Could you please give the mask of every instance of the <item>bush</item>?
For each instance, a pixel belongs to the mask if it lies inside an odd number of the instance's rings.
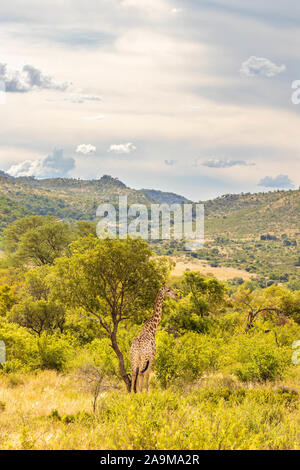
[[[156,372],[159,381],[163,387],[167,387],[174,380],[178,379],[185,382],[190,383],[194,381],[202,375],[204,371],[213,370],[217,370],[221,354],[222,340],[199,334],[192,332],[187,333],[176,339],[162,330],[157,336],[157,351],[154,368]]]
[[[0,371],[8,373],[12,373],[20,370],[27,371],[39,369],[48,369],[63,370],[71,356],[71,352],[75,355],[75,350],[77,346],[75,340],[71,336],[66,334],[62,335],[57,334],[51,335],[44,333],[39,338],[29,333],[27,329],[12,323],[2,322],[0,325],[0,340],[4,341],[6,346],[6,360],[5,364],[0,365]]]
[[[231,353],[238,363],[234,370],[235,375],[243,382],[253,381],[264,382],[269,380],[273,381],[282,377],[285,372],[291,364],[291,355],[287,347],[278,347],[273,337],[262,332],[250,337],[246,335],[235,339],[235,343],[229,350],[229,356]],[[236,351],[232,351],[232,347]]]
[[[6,363],[1,365],[0,368],[3,372],[14,372],[21,369],[26,370],[32,370],[38,367],[39,362],[38,357],[38,351],[35,338],[23,327],[3,321],[0,324],[0,340],[4,341],[6,348]]]
[[[72,352],[74,353],[75,347],[74,340],[70,336],[64,335],[60,335],[56,334],[50,336],[44,333],[43,333],[37,342],[39,354],[39,367],[42,369],[54,369],[60,371],[64,369],[67,362]]]

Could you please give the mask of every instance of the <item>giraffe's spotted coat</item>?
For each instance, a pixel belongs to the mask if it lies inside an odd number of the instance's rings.
[[[148,383],[151,366],[156,353],[155,334],[161,320],[163,300],[167,297],[177,299],[177,294],[171,287],[164,286],[159,291],[156,298],[153,315],[145,323],[138,337],[133,340],[131,347],[130,353],[132,377],[132,385],[131,390],[136,392],[136,384],[139,379],[139,388],[142,392],[143,384],[143,379],[145,375],[147,391],[148,389]]]

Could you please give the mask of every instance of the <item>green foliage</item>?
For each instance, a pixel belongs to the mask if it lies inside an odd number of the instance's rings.
[[[226,289],[224,284],[214,278],[206,278],[198,272],[188,271],[184,273],[183,284],[184,293],[191,293],[191,299],[194,311],[201,317],[207,315],[211,312],[215,313],[225,302]]]
[[[8,316],[9,321],[11,321],[25,327],[40,336],[43,331],[52,332],[58,329],[62,332],[65,324],[65,309],[60,305],[52,301],[48,301],[43,299],[39,300],[35,300],[30,297],[27,297],[13,307]]]
[[[220,356],[220,347],[222,344],[222,340],[203,335],[197,334],[192,332],[186,333],[177,339],[162,330],[157,336],[157,352],[154,367],[158,380],[163,387],[169,387],[173,381],[179,379],[180,383],[186,383],[193,382],[202,375],[204,371],[217,370]]]
[[[54,222],[58,219],[48,216],[44,217],[35,215],[31,215],[17,220],[6,228],[3,233],[4,242],[4,246],[7,252],[12,253],[16,252],[18,248],[21,238],[29,231],[34,230],[46,224]]]
[[[32,336],[26,328],[3,321],[0,324],[0,340],[4,341],[6,348],[6,353],[7,359],[5,364],[0,365],[0,371],[7,372],[15,372],[19,370],[27,371],[48,368],[58,370],[63,370],[65,366],[75,352],[77,347],[77,341],[69,335],[62,335],[54,334],[50,336],[44,333],[39,337]]]
[[[289,292],[286,290],[282,296],[281,299],[281,303],[280,307],[283,314],[284,315],[289,318],[292,318],[296,323],[300,324],[300,290],[293,292]]]
[[[262,332],[252,337],[245,336],[234,342],[231,353],[239,363],[234,369],[234,372],[237,377],[244,382],[255,381],[262,382],[269,381],[273,381],[282,377],[284,373],[291,364],[291,356],[287,347],[278,347],[274,338]]]
[[[94,235],[92,236],[96,237],[96,225],[94,222],[84,221],[79,221],[76,223],[75,230],[75,234],[76,238],[86,237],[90,235]]]
[[[164,307],[162,325],[167,331],[178,335],[185,331],[194,331],[200,333],[208,332],[212,325],[216,325],[221,312],[223,312],[227,300],[226,293],[226,289],[225,285],[214,278],[205,277],[198,272],[186,271],[184,275],[183,280],[179,285],[183,295],[179,302],[169,301],[165,302]]]
[[[52,272],[48,266],[43,266],[38,268],[32,269],[25,274],[23,283],[18,296],[19,300],[13,307],[7,316],[9,320],[27,328],[31,331],[39,335],[44,331],[51,333],[57,330],[63,331],[65,323],[66,311],[62,304],[53,299],[50,286],[49,278],[51,278]]]
[[[100,324],[109,335],[111,334],[115,323],[127,318],[137,318],[141,313],[141,309],[146,310],[152,308],[157,291],[164,281],[168,272],[170,262],[163,259],[157,260],[152,258],[152,252],[147,243],[139,239],[133,240],[129,238],[125,240],[100,240],[92,237],[88,237],[77,241],[72,244],[72,257],[57,259],[56,270],[59,283],[56,282],[58,295],[72,306],[80,307],[89,315],[93,315],[99,320]]]
[[[1,365],[0,366],[0,370],[7,372],[12,372],[24,368],[24,370],[31,370],[38,367],[38,351],[36,342],[31,334],[25,328],[2,321],[0,324],[0,340],[4,341],[6,348],[6,363]]]
[[[96,320],[100,329],[111,338],[116,332],[121,321],[130,319],[138,322],[152,308],[158,289],[163,283],[167,275],[170,263],[164,259],[157,260],[153,259],[151,250],[147,244],[140,240],[101,240],[91,237],[86,237],[72,244],[72,256],[68,258],[62,258],[57,260],[55,272],[56,276],[53,280],[56,297],[63,300],[73,308],[79,308],[85,316]]]
[[[41,266],[53,263],[54,259],[66,253],[67,248],[72,239],[72,232],[69,224],[63,224],[54,217],[29,216],[16,221],[5,229],[3,234],[4,242],[4,246],[7,252],[13,254],[12,258],[16,263],[23,264],[28,264],[36,266]]]
[[[199,315],[199,310],[195,308],[194,302],[191,300],[192,294],[188,294],[187,296],[182,298],[178,303],[171,300],[166,301],[163,309],[162,326],[169,332],[178,335],[185,331],[195,331],[199,333],[208,332],[210,325],[216,321],[207,316],[203,316]]]
[[[106,377],[116,377],[120,378],[118,366],[118,362],[117,358],[113,352],[108,338],[104,338],[100,339],[96,338],[90,343],[86,345],[84,349],[82,349],[80,353],[70,359],[69,366],[72,370],[76,370],[88,364],[91,364],[98,368],[102,371]]]
[[[21,237],[16,255],[17,258],[23,262],[31,263],[38,266],[43,265],[52,264],[56,258],[64,254],[71,240],[70,230],[68,226],[59,222],[50,222],[52,223],[45,224],[39,227],[28,231]]]
[[[2,314],[2,316],[8,313],[16,302],[16,299],[14,289],[10,286],[6,284],[2,284],[4,285],[0,285],[0,317]]]
[[[50,336],[44,333],[43,333],[37,341],[37,345],[39,354],[39,367],[42,369],[52,369],[60,371],[64,369],[67,362],[75,351],[77,345],[73,338],[68,335],[61,335],[55,334]]]

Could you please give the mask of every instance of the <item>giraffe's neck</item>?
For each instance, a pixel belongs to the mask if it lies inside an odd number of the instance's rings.
[[[150,330],[155,334],[156,331],[161,321],[162,313],[162,306],[164,298],[164,288],[160,289],[157,295],[154,307],[154,312],[153,314],[146,323],[145,326],[147,325],[148,330],[150,326]]]

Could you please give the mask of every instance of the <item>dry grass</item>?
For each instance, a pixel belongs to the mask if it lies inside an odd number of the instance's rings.
[[[52,411],[58,409],[61,416],[68,415],[75,415],[85,410],[91,413],[91,395],[80,391],[78,381],[69,377],[58,374],[53,371],[45,371],[35,374],[0,376],[0,401],[3,405],[0,409],[0,448],[26,449],[33,448],[46,449],[51,441],[50,448],[60,448],[58,441],[63,438],[64,426],[60,421],[48,418]]]
[[[260,404],[255,402],[236,404],[225,403],[220,396],[217,403],[203,400],[205,393],[210,390],[218,391],[223,388],[236,389],[236,382],[221,374],[203,377],[203,381],[189,391],[185,387],[180,390],[168,391],[153,388],[149,394],[128,395],[125,391],[109,392],[100,396],[97,414],[92,413],[91,395],[81,391],[79,382],[75,377],[62,375],[52,371],[41,371],[36,374],[20,374],[0,376],[0,449],[45,450],[60,449],[64,450],[85,449],[211,449],[299,449],[299,409],[286,407],[282,405]]]
[[[194,271],[199,271],[206,275],[210,274],[214,276],[221,281],[225,281],[232,278],[237,277],[243,278],[244,280],[248,280],[253,277],[253,273],[248,273],[247,271],[229,267],[213,267],[209,266],[207,262],[202,260],[194,259],[192,260],[185,257],[171,257],[177,263],[172,273],[173,276],[177,277],[181,277],[187,269]]]

